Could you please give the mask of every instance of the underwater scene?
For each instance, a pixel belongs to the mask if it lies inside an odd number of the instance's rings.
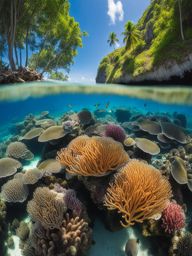
[[[1,118],[0,137],[0,255],[5,256],[110,256],[192,256],[192,92],[190,88],[129,87],[110,85],[102,85],[102,91],[99,85],[74,85],[58,82],[40,82],[32,84],[0,87],[0,114]]]

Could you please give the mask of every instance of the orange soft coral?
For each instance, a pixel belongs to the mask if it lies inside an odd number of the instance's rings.
[[[122,226],[126,227],[132,225],[136,222],[142,223],[144,220],[152,218],[156,215],[160,214],[166,206],[166,204],[171,196],[171,188],[169,182],[161,174],[158,170],[149,165],[137,160],[131,160],[115,177],[113,184],[112,182],[107,190],[104,202],[105,206],[110,210],[117,209],[120,214],[122,215],[123,221],[121,221]]]
[[[65,166],[67,171],[72,174],[87,176],[102,176],[108,174],[108,172],[116,170],[128,161],[129,157],[126,152],[125,152],[121,143],[117,142],[110,138],[104,138],[96,136],[90,137],[84,135],[76,138],[69,144],[67,148],[62,149],[58,154],[57,160],[63,165]]]

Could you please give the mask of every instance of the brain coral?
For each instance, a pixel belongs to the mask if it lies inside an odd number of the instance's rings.
[[[35,191],[33,195],[33,199],[32,200],[28,202],[27,209],[28,212],[32,218],[32,219],[41,223],[43,227],[52,229],[53,228],[57,228],[61,226],[63,218],[64,213],[66,209],[64,202],[63,194],[62,193],[58,193],[45,187],[40,187],[35,190]]]
[[[153,218],[157,214],[162,212],[166,206],[166,204],[171,196],[171,188],[169,182],[161,174],[158,170],[149,165],[137,160],[131,160],[115,177],[114,182],[108,187],[104,202],[105,206],[110,210],[116,209],[122,215],[122,219],[121,224],[126,227],[127,226],[133,225],[137,222],[142,222],[147,219]]]
[[[27,147],[24,143],[20,142],[13,142],[9,144],[6,151],[6,155],[10,157],[12,157],[18,159],[22,159],[29,160],[33,159],[34,155],[33,154]]]
[[[72,174],[87,176],[102,176],[107,174],[112,171],[117,170],[121,166],[127,162],[129,158],[128,154],[125,152],[121,143],[117,142],[110,138],[95,136],[91,137],[85,136],[80,136],[76,138],[69,144],[67,148],[62,149],[58,154],[57,160],[59,160],[61,164],[65,166],[67,171]]]
[[[22,180],[17,178],[12,178],[14,179],[10,180],[3,185],[2,187],[1,194],[3,199],[8,202],[14,202],[12,203],[20,202],[24,202],[26,199],[28,195],[28,191],[27,186],[23,184]]]

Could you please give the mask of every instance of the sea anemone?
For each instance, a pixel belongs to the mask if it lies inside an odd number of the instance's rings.
[[[117,125],[113,124],[108,124],[106,127],[104,135],[107,137],[111,137],[115,140],[119,142],[123,142],[125,140],[126,136],[125,130],[121,127]]]
[[[149,165],[137,160],[132,160],[119,171],[116,175],[114,181],[109,185],[104,201],[104,205],[110,210],[117,210],[122,216],[123,221],[121,221],[122,226],[126,227],[132,225],[133,225],[137,222],[142,223],[144,220],[151,219],[160,214],[164,209],[168,201],[171,196],[171,187],[168,181],[165,177],[161,175],[160,171],[156,169]]]
[[[165,232],[170,234],[174,232],[175,231],[179,230],[185,226],[185,215],[184,211],[180,205],[179,205],[175,202],[169,202],[167,206],[163,211],[162,214],[162,219],[161,217],[162,223],[162,227],[165,231]]]
[[[121,143],[117,142],[110,138],[94,136],[91,138],[85,135],[84,136],[80,136],[76,138],[70,142],[67,148],[63,148],[57,153],[58,155],[57,159],[66,169],[68,173],[75,174],[85,176],[103,176],[108,174],[111,172],[116,170],[128,161],[129,157],[127,153],[125,152]]]

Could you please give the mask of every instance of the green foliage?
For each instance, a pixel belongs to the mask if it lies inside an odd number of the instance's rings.
[[[49,77],[49,79],[58,80],[67,81],[68,80],[68,76],[61,72],[57,71],[51,71]]]
[[[2,9],[0,6],[0,56],[2,55],[5,59],[9,58],[11,68],[14,69],[23,65],[32,67],[43,73],[46,72],[56,71],[61,68],[69,71],[70,66],[73,62],[73,58],[77,55],[77,48],[82,46],[82,36],[87,36],[87,32],[81,32],[79,25],[69,13],[69,1],[67,0],[18,0],[10,1],[2,0]],[[21,63],[22,56],[19,56],[25,52],[26,59],[25,63]],[[16,15],[16,19],[13,22],[14,15]],[[14,9],[12,8],[12,4],[15,4]],[[2,41],[3,43],[3,47],[1,47]],[[8,49],[4,46],[8,45]]]
[[[116,33],[112,32],[109,34],[109,37],[107,41],[109,44],[111,48],[111,46],[115,47],[115,45],[119,42],[119,38],[118,40]]]
[[[138,42],[140,38],[140,32],[134,24],[130,21],[128,21],[125,25],[125,29],[123,33],[122,33],[124,36],[123,42],[125,43],[125,49],[128,50],[129,48],[133,48]]]
[[[127,21],[124,34],[125,36],[126,50],[123,50],[124,48],[119,49],[119,52],[114,51],[106,57],[102,63],[102,68],[106,73],[106,77],[112,82],[118,82],[121,77],[127,75],[134,77],[154,69],[167,62],[174,61],[180,62],[192,52],[192,15],[191,17],[192,4],[192,0],[182,0],[183,32],[185,37],[184,41],[182,40],[180,28],[179,9],[178,2],[175,0],[153,0],[136,25],[133,24]],[[131,33],[135,30],[136,32],[136,40],[131,38]],[[152,39],[148,36],[152,34]],[[99,66],[98,73],[99,75],[100,68]]]

